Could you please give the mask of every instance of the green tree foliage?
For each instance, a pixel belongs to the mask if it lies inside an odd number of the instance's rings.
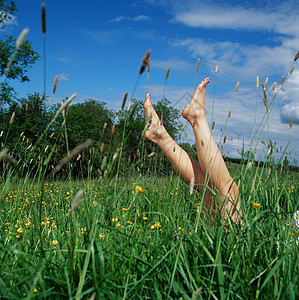
[[[6,27],[6,23],[10,21],[12,17],[13,12],[17,10],[16,8],[15,1],[0,0],[0,29],[4,29]]]

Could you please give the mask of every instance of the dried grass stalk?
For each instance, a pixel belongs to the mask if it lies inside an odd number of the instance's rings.
[[[24,28],[18,37],[16,41],[15,47],[16,51],[22,44],[24,40],[29,32],[29,30],[30,29],[26,28],[25,29]]]
[[[293,72],[295,68],[295,66],[293,66],[289,72],[288,75],[291,75]]]
[[[200,63],[200,58],[198,58],[196,70],[196,72],[198,72]]]
[[[293,116],[291,116],[289,124],[290,129],[292,129],[293,125]]]
[[[270,89],[270,92],[273,93],[275,89],[276,85],[276,82],[274,82]]]
[[[58,83],[58,77],[57,74],[54,80],[53,89],[53,97],[55,94]]]
[[[71,150],[69,154],[62,159],[56,166],[52,172],[51,175],[55,175],[57,172],[61,170],[61,168],[75,156],[81,152],[85,149],[89,147],[92,143],[92,141],[91,140],[87,140],[86,142],[76,147],[72,150]]]
[[[294,61],[296,61],[299,57],[299,50],[295,56]]]
[[[259,76],[256,76],[256,86],[258,89],[259,85]]]
[[[77,95],[77,93],[74,93],[73,95],[69,97],[57,111],[52,120],[50,124],[52,124],[63,110],[65,110],[72,101]]]
[[[170,67],[168,66],[166,74],[166,78],[165,76],[166,80],[167,80],[169,76],[170,71]]]
[[[151,53],[151,49],[150,49],[146,51],[142,60],[142,63],[139,74],[140,76],[143,73],[149,62],[148,61],[149,58]]]
[[[44,35],[46,32],[46,10],[45,3],[42,3],[41,10],[41,19],[42,31]]]
[[[237,93],[239,86],[240,82],[238,81],[235,88],[235,93]]]
[[[15,117],[15,112],[13,112],[10,119],[9,123],[12,125],[14,121]]]

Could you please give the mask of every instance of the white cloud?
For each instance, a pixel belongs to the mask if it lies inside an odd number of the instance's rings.
[[[69,80],[69,74],[62,73],[58,75],[58,80],[61,81],[65,80],[65,81]]]
[[[188,71],[192,70],[192,67],[194,70],[194,65],[193,65],[187,61],[179,59],[173,58],[169,58],[171,59],[164,60],[152,59],[151,61],[151,65],[152,67],[162,69],[166,71],[168,67],[170,67],[170,71],[173,70]]]
[[[148,16],[143,15],[139,15],[135,17],[123,16],[119,16],[112,20],[110,21],[113,22],[130,21],[136,22],[143,21],[149,21],[152,19]]]

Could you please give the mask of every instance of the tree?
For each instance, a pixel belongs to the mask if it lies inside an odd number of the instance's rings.
[[[12,18],[12,14],[16,9],[17,11],[16,6],[14,1],[0,0],[0,29],[4,29],[6,26],[7,22],[11,20]]]
[[[0,94],[1,100],[10,105],[13,100],[12,98],[16,95],[14,90],[9,84],[8,80],[17,80],[21,82],[25,82],[29,81],[29,77],[26,74],[28,70],[35,62],[39,57],[39,55],[33,49],[30,41],[26,40],[22,44],[16,52],[15,48],[15,44],[16,40],[13,36],[7,36],[3,39],[0,39],[0,47],[1,51],[0,60],[0,77],[4,76],[0,82]],[[5,28],[7,22],[12,18],[12,14],[16,9],[14,1],[0,0],[0,28]],[[11,63],[9,67],[7,67],[9,62]]]

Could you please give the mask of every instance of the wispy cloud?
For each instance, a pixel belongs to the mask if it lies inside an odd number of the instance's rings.
[[[113,22],[130,21],[136,22],[145,21],[149,21],[152,19],[148,16],[144,15],[139,15],[134,17],[124,16],[119,16],[114,19],[113,19],[109,22]]]
[[[65,80],[65,81],[69,80],[69,74],[62,73],[58,75],[58,80],[61,81]]]
[[[190,62],[181,59],[173,58],[169,58],[171,59],[163,60],[154,59],[151,61],[151,65],[152,67],[162,69],[166,71],[169,66],[172,70],[189,71],[193,69],[191,68],[195,69],[196,66],[191,64]]]

